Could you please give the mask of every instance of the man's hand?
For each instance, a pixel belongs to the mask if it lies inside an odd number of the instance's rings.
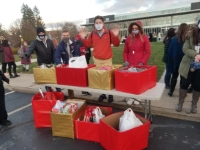
[[[120,29],[118,25],[117,26],[116,24],[112,30],[113,34],[116,36],[120,35],[119,34]]]
[[[61,66],[63,65],[60,64],[56,65],[56,67],[63,67]]]
[[[200,54],[197,54],[195,57],[195,62],[199,62],[200,60]]]
[[[7,78],[6,77],[4,81],[5,81],[8,85],[10,80]]]
[[[29,62],[30,62],[29,58],[27,54],[25,54],[24,57],[28,63]]]
[[[82,28],[79,33],[79,34],[81,37],[81,39],[85,39],[85,38],[87,34],[86,29],[84,28]]]

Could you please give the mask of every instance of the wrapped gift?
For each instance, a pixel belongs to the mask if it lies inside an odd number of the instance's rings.
[[[92,88],[107,90],[113,90],[111,89],[115,88],[115,82],[114,84],[115,79],[114,75],[114,71],[119,68],[123,66],[121,65],[113,65],[111,70],[109,70],[109,68],[104,66],[100,68],[99,67],[95,67],[88,69],[88,75],[89,87]]]
[[[52,108],[56,103],[57,100],[64,100],[64,94],[61,92],[45,92],[43,93],[44,97],[44,99],[41,94],[42,93],[38,93],[32,97],[32,106],[34,119],[34,123],[36,128],[41,127],[51,127],[51,125],[50,112]],[[54,94],[54,96],[51,95]],[[49,96],[50,94],[51,96]],[[51,98],[52,97],[52,100]]]
[[[135,70],[133,69],[129,69],[128,71],[128,68],[119,70],[115,70],[115,89],[119,91],[135,94],[140,94],[153,87],[156,85],[156,77],[157,71],[156,66],[140,66],[135,67],[138,68],[135,72],[130,70]],[[137,71],[138,69],[138,73]]]
[[[109,150],[140,150],[144,149],[149,146],[148,145],[149,130],[150,126],[150,121],[149,121],[138,115],[135,116],[144,124],[126,131],[122,132],[119,131],[119,124],[120,118],[124,113],[125,112],[120,112],[118,113],[112,114],[106,117],[105,117],[100,120],[100,132],[99,130],[100,136],[100,143],[104,149]]]
[[[98,142],[100,141],[99,136],[99,128],[100,124],[92,122],[88,122],[84,121],[85,113],[88,109],[95,109],[96,106],[87,106],[79,115],[75,120],[74,122],[75,126],[75,131],[76,137],[77,139],[81,139],[91,141]],[[106,116],[111,114],[112,110],[112,108],[110,107],[104,107],[98,106],[100,109],[102,113],[102,114]]]
[[[56,78],[55,68],[53,67],[49,68],[45,68],[37,67],[38,68],[33,68],[33,71],[35,83],[39,84],[43,84],[48,83],[55,84],[57,83]]]
[[[87,70],[90,68],[95,67],[95,65],[91,64],[89,64],[87,68],[69,68],[68,65],[64,65],[61,67],[56,67],[56,74],[57,80],[57,84],[64,85],[79,86],[83,87],[87,87],[88,85],[88,74]]]
[[[67,102],[77,103],[78,107],[78,108],[75,112],[71,114],[71,113],[66,114],[60,113],[55,113],[51,112],[50,115],[51,113],[52,132],[53,136],[66,137],[71,138],[75,138],[74,125],[74,119],[83,111],[86,106],[86,104],[85,100],[73,99],[69,99],[71,100],[67,100]]]

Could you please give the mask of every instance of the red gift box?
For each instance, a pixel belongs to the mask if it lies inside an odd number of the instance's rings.
[[[80,114],[75,120],[74,122],[75,126],[75,134],[77,139],[81,139],[95,142],[100,142],[99,135],[99,128],[100,124],[89,122],[80,121],[83,120],[84,116],[84,112],[89,108],[91,108],[95,106],[92,106],[87,106]],[[101,109],[102,113],[102,114],[106,116],[111,114],[112,110],[112,108],[110,107],[106,107],[96,106],[95,107],[99,107]]]
[[[51,111],[53,107],[56,103],[57,100],[64,100],[64,94],[61,92],[54,92],[56,99],[52,100],[47,100],[43,99],[40,93],[38,93],[32,97],[32,107],[33,111],[34,123],[36,128],[41,127],[51,127],[50,111]],[[46,96],[48,92],[43,92],[45,98],[45,96]]]
[[[119,126],[119,120],[121,116],[122,116],[124,112],[120,112],[108,116],[100,120],[100,142],[101,146],[107,150],[141,150],[147,147],[148,145],[149,129],[150,125],[150,121],[147,120],[140,116],[136,114],[136,117],[139,118],[143,125],[137,127],[123,132],[119,132],[118,130]]]
[[[79,86],[83,87],[87,87],[88,85],[88,74],[87,70],[90,68],[95,67],[95,65],[93,64],[89,64],[87,68],[68,68],[67,65],[63,65],[63,67],[56,67],[56,72],[57,84],[64,85]]]
[[[146,68],[148,69],[140,72],[131,72],[116,70],[115,73],[115,89],[119,91],[135,94],[140,94],[153,87],[156,86],[156,76],[157,70],[156,66],[143,66],[141,67],[137,66],[137,68]]]

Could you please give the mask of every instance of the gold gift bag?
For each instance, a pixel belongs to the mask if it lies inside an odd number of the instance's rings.
[[[107,90],[111,90],[116,87],[115,86],[114,81],[115,81],[114,76],[114,71],[117,69],[122,67],[122,65],[113,65],[114,69],[110,70],[98,70],[98,67],[95,67],[88,69],[88,77],[89,87],[92,88]]]
[[[57,83],[55,69],[54,67],[50,68],[44,68],[36,67],[38,68],[33,68],[33,71],[35,83],[39,84],[39,83],[43,84],[48,83],[55,84]]]
[[[51,112],[50,114],[51,116],[52,132],[53,136],[66,137],[71,138],[75,138],[74,124],[74,120],[77,116],[78,115],[84,110],[86,106],[86,102],[85,100],[71,99],[70,98],[69,102],[78,103],[78,105],[80,105],[80,107],[78,107],[78,109],[75,113],[71,114],[53,113]]]

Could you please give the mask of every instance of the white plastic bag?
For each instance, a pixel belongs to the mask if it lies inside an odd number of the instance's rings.
[[[124,115],[120,117],[119,126],[119,131],[121,132],[137,127],[143,124],[142,123],[137,117],[136,117],[131,108],[128,108],[128,109],[124,111]]]
[[[101,118],[105,117],[105,115],[103,115],[100,108],[98,107],[97,106],[94,110],[93,122],[98,123],[99,123]]]
[[[78,57],[73,57],[69,59],[69,68],[87,68],[88,66],[86,61],[85,56],[82,56]]]

